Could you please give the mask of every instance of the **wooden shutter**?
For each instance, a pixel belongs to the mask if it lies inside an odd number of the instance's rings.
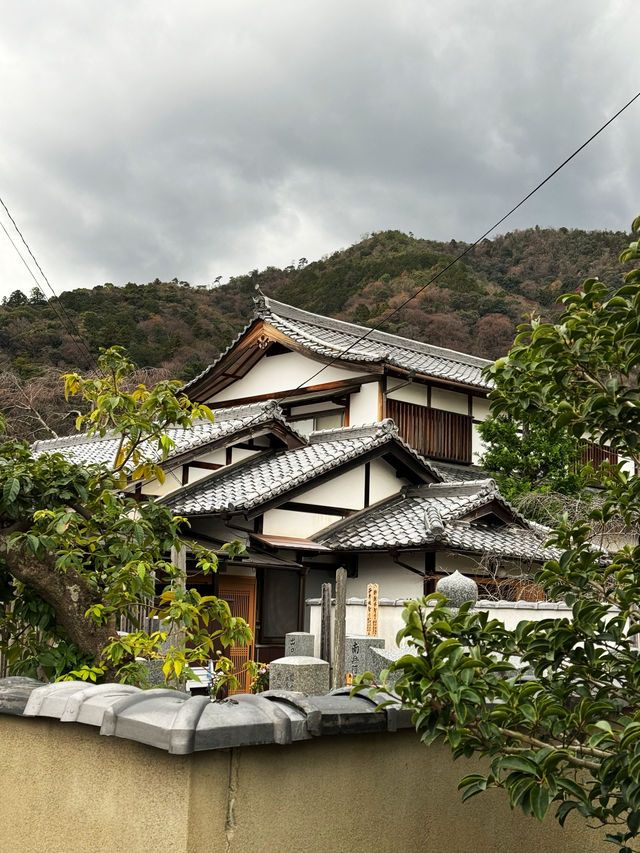
[[[218,597],[225,599],[229,605],[232,616],[243,618],[249,625],[254,636],[256,628],[256,577],[224,575],[219,575],[218,584]],[[245,646],[232,646],[224,651],[234,663],[234,671],[240,682],[238,689],[229,693],[248,693],[250,688],[250,680],[246,672],[242,672],[242,666],[253,657],[253,644]]]

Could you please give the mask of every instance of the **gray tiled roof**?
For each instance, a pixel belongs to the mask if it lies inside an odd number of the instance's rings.
[[[487,388],[488,384],[481,376],[481,370],[491,362],[484,359],[390,334],[308,312],[262,296],[258,299],[258,314],[271,324],[300,344],[322,356],[360,362],[385,363],[417,373],[480,387]],[[359,340],[363,334],[367,334],[366,340]]]
[[[394,442],[413,457],[428,472],[437,477],[428,464],[400,439],[393,421],[388,420],[365,426],[349,427],[315,432],[309,437],[309,445],[293,449],[261,454],[219,471],[200,481],[163,499],[176,514],[190,516],[228,511],[249,510],[283,494],[349,462],[376,448]]]
[[[360,326],[355,324],[322,316],[277,301],[260,294],[256,300],[256,314],[304,348],[325,358],[362,363],[386,364],[423,375],[487,389],[491,386],[481,375],[483,369],[492,362],[482,358]],[[188,388],[215,370],[216,363],[233,348],[235,341],[217,361],[184,387]],[[248,330],[246,326],[237,340]],[[366,339],[359,340],[366,334]]]
[[[488,474],[475,466],[441,462],[436,460],[428,460],[430,464],[441,476],[443,482],[462,482],[484,480],[488,479]]]
[[[279,405],[273,399],[265,402],[212,411],[215,419],[213,423],[207,419],[197,419],[189,429],[174,427],[166,429],[166,433],[176,444],[168,458],[176,457],[203,446],[230,438],[234,434],[250,427],[258,428],[265,423],[277,420],[293,432],[293,428],[286,421]],[[82,464],[109,464],[114,461],[119,439],[108,434],[103,437],[78,435],[43,441],[37,441],[32,446],[32,451],[35,457],[47,453],[61,452],[70,462]],[[152,458],[160,458],[155,448],[148,455]]]
[[[409,488],[401,494],[328,527],[313,537],[318,542],[335,550],[355,551],[416,548],[435,543],[439,549],[452,549],[499,556],[507,558],[541,561],[558,556],[556,549],[544,548],[546,530],[538,525],[532,525],[521,516],[501,497],[493,479],[475,482],[439,483]],[[464,516],[496,500],[512,517],[513,523],[500,526],[464,521]]]

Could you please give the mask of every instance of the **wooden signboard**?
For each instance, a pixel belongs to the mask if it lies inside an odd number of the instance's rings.
[[[366,633],[367,636],[378,636],[378,606],[379,588],[377,584],[368,584],[367,588]]]

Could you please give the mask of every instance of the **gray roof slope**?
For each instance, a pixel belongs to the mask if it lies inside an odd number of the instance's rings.
[[[487,472],[475,466],[440,462],[442,461],[428,459],[429,464],[441,475],[443,482],[461,482],[487,480],[488,476]]]
[[[283,494],[345,464],[372,450],[394,442],[414,458],[425,471],[438,480],[438,475],[431,466],[399,438],[395,424],[389,418],[381,422],[365,426],[347,427],[311,433],[308,445],[292,449],[257,455],[215,472],[211,476],[166,497],[162,502],[168,504],[176,514],[190,516],[227,511],[231,512],[249,510]]]
[[[532,525],[501,497],[493,479],[473,482],[438,483],[408,488],[401,494],[351,516],[319,532],[313,539],[334,550],[353,551],[421,547],[432,544],[442,549],[449,548],[510,558],[538,561],[558,557],[558,551],[544,546],[547,530],[537,525]],[[464,516],[496,500],[513,515],[514,524],[500,527],[461,520]]]
[[[305,347],[323,356],[332,358],[339,354],[341,359],[352,361],[385,363],[422,374],[481,387],[488,388],[488,384],[481,376],[482,369],[491,363],[487,360],[448,349],[427,344],[343,321],[328,318],[278,302],[262,295],[257,301],[257,312],[264,319]],[[366,339],[359,340],[366,333]]]
[[[180,427],[170,427],[165,432],[175,443],[168,460],[198,448],[230,438],[236,433],[252,427],[258,428],[268,422],[278,421],[290,431],[295,431],[286,420],[278,403],[273,400],[224,409],[212,409],[215,419],[213,423],[206,418],[198,419],[187,430]],[[50,453],[59,452],[72,462],[82,464],[111,464],[114,460],[120,438],[108,434],[102,437],[96,436],[77,435],[48,440],[37,441],[31,446],[34,456]],[[151,448],[150,457],[160,459],[160,455],[155,448]]]
[[[482,376],[482,370],[492,362],[475,356],[421,342],[313,313],[279,302],[260,293],[256,300],[256,315],[266,321],[305,348],[323,357],[345,361],[386,364],[439,379],[447,380],[488,390],[491,386]],[[217,360],[198,376],[185,385],[187,389],[215,370],[216,364],[234,347],[235,341]],[[236,341],[248,330],[248,325],[240,334]],[[366,339],[359,340],[366,334]]]

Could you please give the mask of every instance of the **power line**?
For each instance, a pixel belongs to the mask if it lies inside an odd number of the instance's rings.
[[[283,399],[292,396],[369,336],[372,332],[377,331],[395,315],[458,262],[467,255],[484,239],[527,201],[557,174],[582,151],[629,107],[640,97],[639,91],[551,172],[495,223],[430,279],[397,307],[348,346],[339,352],[325,364],[293,389],[284,393]]]
[[[55,302],[48,299],[36,277],[22,254],[9,234],[4,224],[0,223],[4,232],[34,281],[37,288],[51,306],[58,319],[71,335],[73,341],[83,359],[87,357],[96,366],[96,362],[88,346],[55,292],[52,286],[14,219],[3,199],[0,196],[0,204],[5,211],[24,245],[53,296]],[[56,303],[66,318],[66,324],[56,308]]]
[[[50,306],[62,327],[66,325],[64,319],[57,309],[53,300],[48,300],[31,268],[11,237],[3,223],[0,222],[0,226],[15,250],[28,272],[34,280],[36,287]],[[82,359],[84,359],[88,353],[90,358],[93,360],[91,354],[80,346],[72,330],[67,327],[67,331],[70,331],[71,339],[76,347]]]
[[[355,340],[351,345],[343,350],[305,381],[297,386],[292,392],[293,393],[303,387],[370,335],[374,331],[378,330],[429,286],[469,253],[484,239],[527,201],[557,174],[632,104],[640,97],[640,91],[612,116],[593,134],[506,213],[463,251],[410,296],[363,335]]]

